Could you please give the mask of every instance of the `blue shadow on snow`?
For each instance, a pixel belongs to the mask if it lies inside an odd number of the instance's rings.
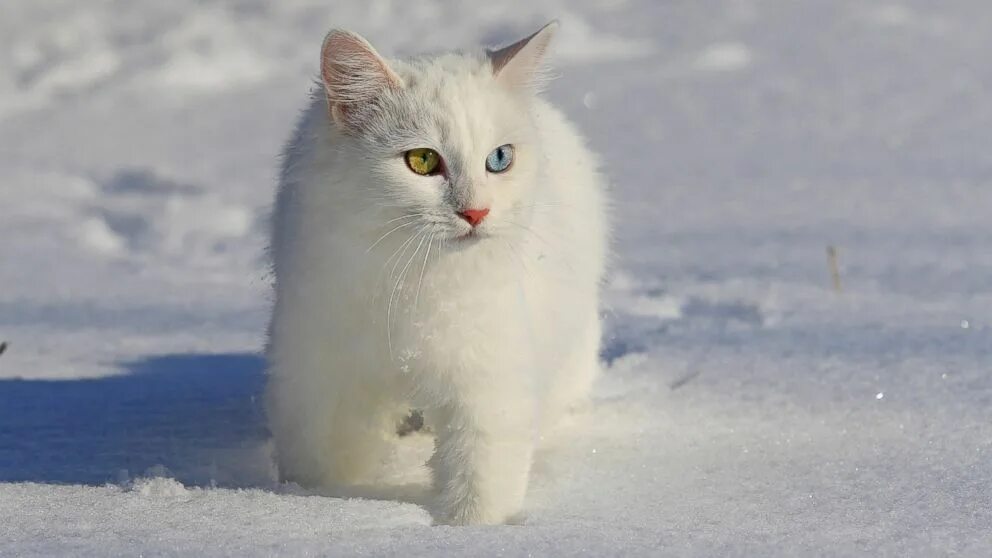
[[[265,381],[263,359],[253,354],[196,355],[191,354],[152,357],[125,365],[127,374],[103,378],[68,380],[0,380],[0,482],[31,482],[99,485],[125,481],[134,476],[166,473],[186,483],[195,485],[258,486],[271,481],[271,469],[265,449],[268,436],[260,400]]]

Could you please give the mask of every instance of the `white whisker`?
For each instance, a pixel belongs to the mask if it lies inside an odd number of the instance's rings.
[[[391,234],[396,231],[411,225],[415,225],[417,223],[414,221],[411,222],[403,223],[397,226],[381,236],[366,250],[366,254],[370,252],[374,247]]]
[[[419,299],[423,283],[424,275],[428,262],[431,251],[432,244],[435,237],[436,232],[431,232],[431,234],[421,271],[414,305],[415,310],[419,308]]]
[[[405,250],[417,237],[418,232],[413,234],[400,244],[390,257],[385,260],[378,274],[373,291],[372,303],[374,304],[378,296],[380,283],[389,278],[395,273],[395,266],[388,276],[383,276],[384,271],[395,258],[397,263],[402,256],[401,251],[405,252]]]
[[[386,321],[387,333],[387,345],[389,349],[390,356],[393,356],[391,339],[392,321],[391,317],[394,299],[398,292],[400,298],[402,295],[402,284],[410,265],[420,250],[426,237],[425,229],[422,228],[417,234],[421,239],[415,250],[411,255],[394,284],[387,306],[387,317]]]

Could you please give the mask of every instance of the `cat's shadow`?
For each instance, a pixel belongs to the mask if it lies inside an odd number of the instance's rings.
[[[0,379],[0,482],[30,482],[54,484],[125,485],[142,476],[169,476],[189,486],[255,488],[278,492],[399,501],[423,505],[429,500],[426,482],[409,482],[327,491],[308,491],[291,484],[279,484],[273,463],[262,398],[265,383],[264,362],[260,356],[247,353],[224,354],[183,354],[156,356],[122,364],[123,374],[93,379],[45,380]]]
[[[265,383],[262,358],[251,354],[188,354],[157,356],[123,364],[124,374],[93,379],[49,380],[0,380],[0,482],[28,482],[97,485],[119,482],[147,474],[166,474],[190,485],[271,486],[274,473],[266,453],[268,435],[260,398]]]

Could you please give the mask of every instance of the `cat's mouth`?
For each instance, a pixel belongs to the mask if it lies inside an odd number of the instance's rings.
[[[474,228],[462,234],[461,234],[454,237],[454,240],[460,244],[464,244],[477,242],[486,236],[488,236],[484,233],[475,228]]]

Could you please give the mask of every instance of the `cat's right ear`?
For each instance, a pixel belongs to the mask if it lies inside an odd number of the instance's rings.
[[[361,127],[376,99],[391,89],[402,88],[402,81],[389,65],[363,37],[348,31],[334,29],[329,32],[324,40],[321,53],[321,76],[328,104],[329,114],[336,124],[347,130],[354,130]]]
[[[511,86],[524,86],[539,89],[542,82],[543,61],[549,46],[559,26],[558,20],[553,20],[533,34],[501,49],[487,51],[493,73],[496,79]]]

